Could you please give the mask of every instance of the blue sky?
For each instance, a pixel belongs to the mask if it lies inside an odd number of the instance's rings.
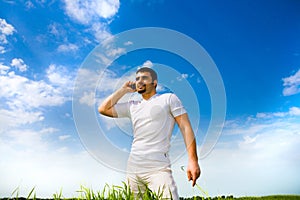
[[[295,0],[260,1],[256,0],[204,1],[138,0],[123,1],[111,0],[86,1],[57,0],[47,1],[41,0],[21,1],[1,0],[0,5],[0,162],[1,171],[0,196],[9,196],[19,185],[21,194],[27,195],[34,186],[38,196],[50,196],[62,188],[65,196],[77,196],[76,192],[82,184],[100,191],[106,183],[119,185],[126,175],[120,171],[130,150],[131,130],[127,120],[114,120],[99,116],[96,112],[97,105],[124,81],[133,79],[135,70],[142,65],[152,67],[159,72],[159,92],[171,91],[176,93],[182,100],[188,111],[197,136],[198,150],[202,152],[206,143],[205,136],[218,134],[208,129],[214,109],[226,104],[226,117],[223,124],[216,125],[223,130],[213,150],[207,155],[201,157],[200,164],[203,171],[198,183],[211,196],[232,194],[238,196],[280,194],[299,194],[300,182],[299,168],[300,122],[300,2]],[[200,61],[210,58],[222,79],[220,87],[213,87],[206,75],[189,61],[188,55],[197,56],[193,48],[188,49],[186,42],[182,40],[174,41],[178,50],[187,48],[183,57],[171,51],[145,48],[134,51],[128,50],[135,45],[134,41],[125,41],[122,47],[107,39],[127,31],[146,27],[162,28],[184,35],[200,45],[209,56],[199,56]],[[173,159],[173,172],[181,197],[201,194],[199,190],[192,189],[180,167],[186,165],[183,141],[176,129],[173,135],[171,154]],[[223,86],[226,93],[226,101],[218,99],[218,105],[214,104],[212,92],[221,92]],[[96,134],[99,126],[104,135]],[[140,98],[136,95],[129,95],[125,98]],[[141,36],[147,42],[150,35]],[[208,70],[209,66],[203,65],[202,70]],[[86,114],[93,114],[93,119],[89,118]],[[172,42],[172,37],[163,40]]]

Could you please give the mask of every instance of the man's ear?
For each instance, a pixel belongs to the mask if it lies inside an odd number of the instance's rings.
[[[156,88],[157,86],[157,80],[154,80],[153,83]]]

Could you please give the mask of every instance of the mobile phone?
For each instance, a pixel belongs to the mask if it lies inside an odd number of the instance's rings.
[[[136,84],[134,83],[135,84],[131,84],[130,87],[134,90],[136,90]]]

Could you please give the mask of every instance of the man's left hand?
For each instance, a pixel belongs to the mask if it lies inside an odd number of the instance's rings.
[[[194,161],[189,161],[187,169],[187,176],[189,181],[193,180],[192,181],[192,186],[194,187],[196,183],[196,181],[199,177],[201,173],[201,172],[198,162]]]

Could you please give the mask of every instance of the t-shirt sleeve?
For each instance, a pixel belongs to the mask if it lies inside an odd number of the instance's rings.
[[[180,116],[181,115],[185,113],[186,113],[186,111],[182,104],[180,100],[175,94],[171,94],[170,97],[170,109],[173,116],[174,117]]]
[[[118,118],[120,118],[129,117],[130,119],[130,103],[128,102],[124,103],[116,103],[118,104],[114,105],[114,108],[118,116]]]

